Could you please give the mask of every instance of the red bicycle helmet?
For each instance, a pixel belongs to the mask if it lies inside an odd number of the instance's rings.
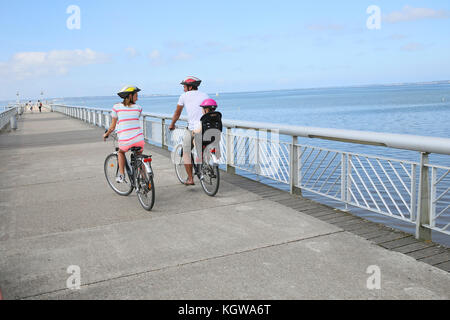
[[[199,87],[202,81],[199,79],[195,77],[191,76],[189,76],[181,82],[181,85],[185,85],[190,86]]]

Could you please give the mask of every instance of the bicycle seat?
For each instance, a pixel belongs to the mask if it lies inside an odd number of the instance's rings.
[[[142,150],[142,148],[140,147],[132,147],[129,149],[133,152],[138,152]]]

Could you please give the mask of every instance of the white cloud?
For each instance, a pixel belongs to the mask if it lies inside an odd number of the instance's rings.
[[[180,49],[185,47],[186,46],[186,42],[175,41],[175,40],[173,41],[169,41],[165,43],[165,46],[170,49]]]
[[[407,21],[411,21],[427,19],[444,19],[449,17],[449,13],[444,10],[436,10],[428,8],[416,8],[409,6],[404,6],[401,11],[395,11],[388,14],[383,17],[383,20],[389,23],[395,23]]]
[[[138,51],[134,48],[132,47],[130,47],[125,49],[126,52],[130,58],[133,58],[139,55]]]
[[[407,38],[407,36],[402,34],[394,34],[390,36],[389,35],[389,39],[394,40],[402,40],[406,38]]]
[[[155,49],[148,56],[148,57],[150,61],[153,66],[161,66],[171,62],[182,61],[186,61],[191,59],[194,57],[190,54],[186,53],[182,51],[177,53],[176,55],[164,56],[162,55],[160,51]]]
[[[161,55],[160,51],[155,49],[155,50],[152,51],[148,56],[153,66],[159,66],[163,64],[164,62]]]
[[[14,54],[7,62],[0,62],[0,75],[5,76],[12,77],[18,80],[21,80],[43,76],[56,75],[64,75],[68,73],[70,69],[75,67],[84,66],[92,64],[104,63],[110,60],[106,54],[96,52],[90,49],[86,49],[84,50],[57,50],[46,52],[22,52]]]
[[[201,46],[201,50],[202,52],[217,53],[224,53],[237,52],[243,49],[243,45],[238,47],[228,45],[220,42],[214,41],[207,41]]]
[[[150,59],[154,60],[156,59],[160,59],[161,57],[161,55],[159,51],[157,50],[153,50],[149,55]]]
[[[189,54],[184,52],[179,52],[173,59],[177,61],[182,61],[189,60],[193,58],[192,55]]]
[[[411,42],[401,47],[401,50],[406,51],[417,51],[423,49],[423,45],[419,43],[415,42]]]

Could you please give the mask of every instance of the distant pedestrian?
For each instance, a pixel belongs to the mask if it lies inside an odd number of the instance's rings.
[[[29,101],[30,109],[31,113],[33,110],[33,108],[32,101]]]
[[[42,105],[42,101],[41,103],[39,99],[38,101],[38,106],[40,114],[42,111],[41,112]]]

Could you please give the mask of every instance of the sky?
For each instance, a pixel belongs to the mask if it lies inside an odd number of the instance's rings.
[[[23,99],[38,99],[42,91],[45,97],[106,96],[115,94],[123,85],[134,84],[143,89],[142,94],[178,94],[183,90],[179,84],[189,74],[203,79],[202,89],[207,92],[227,92],[250,91],[430,81],[450,79],[450,1],[297,1],[234,0],[222,1],[170,1],[136,0],[132,2],[111,0],[84,1],[46,0],[35,1],[14,0],[0,11],[2,48],[0,52],[0,100],[15,100],[17,91]],[[376,21],[376,11],[366,11],[371,6],[379,7],[380,19]]]

